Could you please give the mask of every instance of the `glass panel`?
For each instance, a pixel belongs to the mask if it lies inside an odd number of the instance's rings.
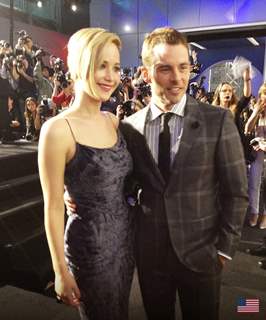
[[[235,23],[235,9],[234,0],[219,0],[213,1],[205,0],[201,0],[200,15],[200,25],[203,26],[219,25],[230,24]]]
[[[37,1],[32,2],[24,0],[14,0],[14,9],[19,10],[32,15],[35,16],[54,21],[58,23],[58,21],[59,17],[57,16],[58,10],[58,1],[54,0],[49,0],[43,1],[43,5],[40,9],[37,5]],[[4,5],[5,6],[10,7],[10,1],[8,0],[0,0],[0,5]]]
[[[260,21],[264,21],[265,23],[266,17],[266,1],[264,0],[245,0],[247,1],[239,0],[235,0],[236,2],[236,22],[239,23],[251,22]]]
[[[168,9],[168,0],[141,0],[143,1],[139,1],[139,31],[142,32],[149,32],[153,30],[154,28],[168,25],[167,13]]]
[[[137,1],[131,0],[112,0],[111,9],[111,30],[118,33],[118,34],[133,33],[138,32],[137,21]]]
[[[129,35],[121,35],[122,44],[121,61],[121,65],[123,68],[126,67],[132,67],[137,66],[139,65],[139,61],[138,57],[139,53],[138,48],[137,34],[131,34]]]
[[[168,9],[169,15],[168,14],[169,25],[170,25],[178,29],[184,28],[188,28],[197,27],[199,26],[200,2],[201,1],[197,0],[183,1],[179,0],[169,0],[169,11]]]

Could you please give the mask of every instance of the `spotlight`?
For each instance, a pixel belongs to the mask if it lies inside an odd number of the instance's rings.
[[[76,4],[72,4],[71,6],[71,10],[74,12],[78,11],[77,10],[77,5]]]
[[[131,29],[130,25],[126,25],[125,24],[124,29],[126,32],[130,32],[131,30]]]
[[[37,1],[37,6],[40,8],[42,8],[43,4],[42,1]]]

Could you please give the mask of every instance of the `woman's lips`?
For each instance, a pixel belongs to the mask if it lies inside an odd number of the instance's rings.
[[[102,84],[98,84],[101,89],[106,92],[108,92],[112,90],[113,89],[113,85]]]

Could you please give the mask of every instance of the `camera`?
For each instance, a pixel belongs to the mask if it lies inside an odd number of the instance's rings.
[[[123,103],[121,108],[125,116],[128,117],[134,113],[134,102],[132,100],[128,100]]]
[[[42,96],[42,99],[40,103],[39,108],[40,111],[39,111],[41,119],[45,120],[46,118],[50,116],[51,110],[50,106],[50,102],[47,97],[48,96]]]
[[[4,55],[2,62],[5,67],[10,70],[11,69],[13,65],[13,61],[15,60],[15,57],[13,56]]]
[[[56,73],[63,72],[64,67],[64,63],[62,59],[58,58],[56,58],[55,60],[54,58],[53,65],[53,69],[54,69]]]
[[[16,65],[18,69],[22,69],[24,65],[23,62],[23,61],[25,58],[26,57],[22,55],[18,55],[16,58]]]
[[[61,72],[58,72],[56,76],[56,80],[60,82],[60,86],[63,88],[67,88],[71,83],[70,74],[69,72],[65,73],[63,71],[59,71]]]
[[[33,135],[31,133],[27,133],[29,134],[26,134],[25,138],[28,142],[29,141],[33,140]]]
[[[259,145],[259,142],[257,138],[255,138],[250,141],[250,145],[254,147]]]
[[[40,59],[48,54],[45,50],[44,50],[41,48],[39,48],[35,53],[35,58],[38,60],[42,60]]]

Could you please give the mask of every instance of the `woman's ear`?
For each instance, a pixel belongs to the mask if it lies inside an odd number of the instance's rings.
[[[151,82],[150,77],[150,71],[147,67],[143,66],[141,68],[141,72],[143,80],[147,83],[150,83]]]

